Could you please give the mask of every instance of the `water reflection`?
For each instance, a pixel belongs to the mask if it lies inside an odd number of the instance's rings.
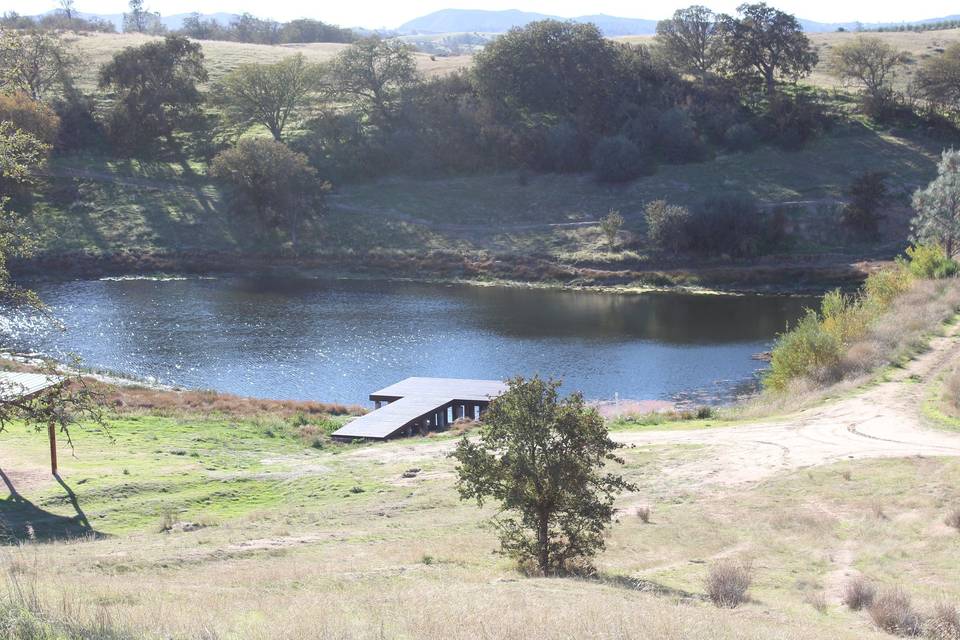
[[[410,375],[501,378],[516,374],[539,374],[565,378],[567,389],[582,389],[588,397],[667,398],[694,391],[725,395],[752,379],[758,365],[750,356],[769,347],[770,340],[813,301],[795,298],[707,296],[672,294],[612,295],[578,292],[374,282],[228,278],[215,280],[129,281],[90,281],[39,284],[35,289],[71,329],[65,334],[40,330],[31,322],[10,322],[1,332],[6,347],[55,354],[77,351],[88,364],[191,387],[211,388],[253,396],[362,402],[370,391]]]

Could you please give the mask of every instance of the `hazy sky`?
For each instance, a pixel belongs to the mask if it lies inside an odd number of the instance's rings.
[[[395,27],[412,18],[444,8],[483,9],[520,9],[569,17],[601,13],[625,17],[659,19],[667,16],[678,8],[694,4],[694,0],[665,0],[657,2],[631,0],[493,0],[339,0],[324,3],[301,0],[275,0],[266,3],[261,0],[207,0],[199,3],[195,0],[146,0],[149,8],[167,15],[197,11],[205,13],[222,12],[240,13],[246,11],[259,16],[282,20],[300,17],[312,17],[344,26]],[[867,22],[907,21],[960,13],[960,4],[955,0],[914,0],[908,3],[885,0],[775,0],[768,3],[803,18],[824,22],[862,21]],[[16,11],[23,14],[34,14],[57,6],[56,0],[0,0],[0,11]],[[104,14],[121,13],[126,7],[126,0],[74,0],[79,11]],[[716,10],[731,12],[741,1],[718,0],[714,2],[698,0]]]

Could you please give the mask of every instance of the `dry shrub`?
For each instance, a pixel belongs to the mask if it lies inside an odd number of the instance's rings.
[[[821,614],[825,613],[827,610],[827,603],[825,595],[822,591],[813,591],[807,593],[804,598],[805,602],[810,605]]]
[[[649,524],[651,515],[651,510],[649,506],[643,505],[645,506],[638,506],[635,511],[638,518],[645,524]]]
[[[878,628],[890,634],[901,636],[917,636],[922,632],[923,628],[922,618],[913,608],[909,595],[900,587],[885,588],[874,598],[868,609],[871,619]]]
[[[960,507],[955,508],[949,512],[945,519],[945,524],[960,531]]]
[[[944,396],[949,408],[956,412],[960,411],[960,367],[956,367],[946,378],[944,386]]]
[[[857,611],[868,607],[872,604],[876,594],[876,589],[870,582],[861,576],[854,576],[847,580],[843,588],[842,598],[842,602],[852,610]]]
[[[887,516],[884,509],[884,505],[880,502],[874,502],[871,506],[871,512],[874,518],[878,520],[886,520]]]
[[[747,593],[752,582],[752,564],[747,561],[728,559],[722,559],[713,563],[709,569],[706,581],[706,590],[709,598],[717,607],[734,608],[748,600]]]
[[[924,623],[924,635],[931,640],[960,640],[960,613],[955,605],[943,602],[936,605],[932,614]]]

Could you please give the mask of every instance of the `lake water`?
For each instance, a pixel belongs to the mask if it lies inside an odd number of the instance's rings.
[[[0,346],[7,350],[34,351],[56,356],[78,353],[87,366],[121,372],[157,382],[262,397],[362,403],[370,392],[410,375],[501,379],[517,374],[562,377],[565,390],[581,390],[590,399],[614,398],[717,401],[751,389],[763,364],[750,356],[769,349],[774,337],[814,302],[811,298],[666,294],[615,295],[595,293],[383,282],[295,279],[219,278],[213,279],[77,281],[35,284],[34,288],[68,328],[65,332],[51,330],[33,317],[8,317],[0,326]]]

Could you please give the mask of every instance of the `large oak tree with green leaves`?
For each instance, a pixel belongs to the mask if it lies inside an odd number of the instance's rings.
[[[613,501],[619,491],[636,489],[621,477],[605,470],[608,463],[623,463],[614,453],[621,446],[610,439],[604,421],[595,410],[587,407],[580,393],[561,398],[559,392],[560,381],[517,378],[508,381],[509,389],[489,405],[477,438],[463,437],[452,456],[459,462],[457,486],[461,499],[476,500],[479,506],[495,501],[501,507],[494,521],[500,533],[502,552],[523,563],[533,562],[542,574],[549,575],[568,572],[572,561],[590,558],[604,548],[603,532],[614,517]]]

